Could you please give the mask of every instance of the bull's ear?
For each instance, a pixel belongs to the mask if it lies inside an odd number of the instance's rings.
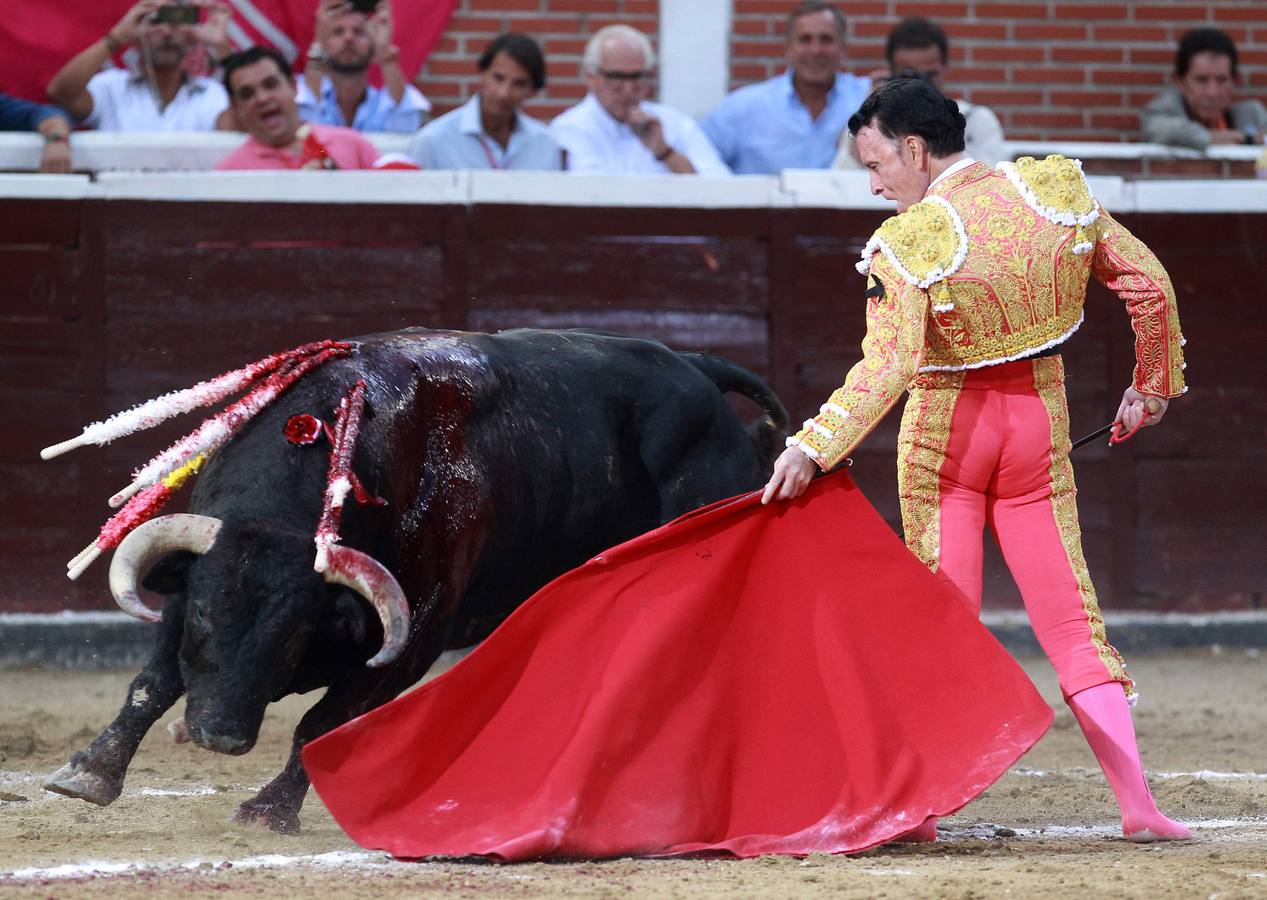
[[[198,557],[194,552],[181,550],[164,555],[146,574],[142,580],[142,587],[152,592],[165,595],[179,592],[185,588],[188,569]]]
[[[333,615],[326,617],[323,621],[323,629],[329,637],[339,643],[349,642],[356,645],[364,643],[368,636],[367,616],[364,602],[350,591],[340,591],[333,604]]]

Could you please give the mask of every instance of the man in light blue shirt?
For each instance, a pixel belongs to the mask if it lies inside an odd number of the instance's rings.
[[[788,16],[787,71],[780,76],[736,90],[724,98],[700,124],[725,161],[736,174],[776,174],[784,168],[829,168],[836,154],[837,142],[849,119],[870,93],[872,80],[839,71],[844,60],[845,18],[831,3],[810,1],[799,4]]]
[[[355,11],[345,0],[320,0],[316,13],[315,40],[308,52],[308,62],[303,77],[297,81],[296,100],[303,120],[319,124],[347,127],[364,132],[415,132],[425,120],[430,104],[418,90],[407,82],[399,64],[399,49],[391,43],[393,30],[390,2],[383,0],[371,15]],[[377,62],[383,75],[383,88],[368,83],[368,72],[372,62]]]
[[[563,160],[561,148],[544,125],[523,114],[520,109],[523,103],[537,93],[545,84],[545,62],[538,43],[523,35],[508,32],[491,41],[479,59],[480,89],[468,102],[425,126],[410,141],[405,153],[425,169],[487,169],[562,170]]]

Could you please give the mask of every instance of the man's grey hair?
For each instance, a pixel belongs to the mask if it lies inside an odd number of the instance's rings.
[[[583,57],[583,71],[587,74],[596,74],[601,67],[601,52],[603,43],[612,38],[626,40],[636,45],[641,49],[645,61],[644,66],[645,71],[653,71],[656,66],[656,54],[649,38],[642,32],[630,26],[621,23],[604,27],[595,32],[586,45]]]
[[[839,38],[843,43],[847,38],[847,23],[844,15],[836,5],[822,0],[805,0],[789,12],[786,22],[786,28],[787,40],[791,40],[794,24],[796,20],[804,16],[826,12],[832,17],[837,29]]]

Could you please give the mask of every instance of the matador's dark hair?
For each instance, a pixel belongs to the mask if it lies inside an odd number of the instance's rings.
[[[933,157],[948,157],[965,149],[964,132],[966,122],[956,103],[942,94],[926,79],[914,77],[898,77],[883,84],[872,93],[849,119],[848,126],[851,135],[856,136],[862,127],[872,125],[885,137],[899,140],[908,136],[917,136],[924,140]]]

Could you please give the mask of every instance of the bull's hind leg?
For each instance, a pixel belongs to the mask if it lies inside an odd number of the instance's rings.
[[[86,751],[75,753],[67,764],[48,777],[43,787],[49,791],[85,800],[101,806],[109,805],[120,795],[128,767],[142,739],[155,722],[178,700],[185,690],[178,663],[178,654],[183,622],[183,610],[178,603],[168,602],[158,634],[155,649],[147,665],[130,684],[126,701],[116,718],[92,743]]]
[[[421,678],[439,656],[445,645],[445,635],[437,634],[415,653],[412,648],[406,646],[398,665],[386,672],[366,669],[329,688],[323,697],[303,716],[294,733],[292,751],[284,769],[253,798],[240,804],[232,820],[238,823],[256,823],[282,834],[297,834],[300,830],[299,813],[311,783],[302,765],[301,750],[306,743],[366,712],[390,701]]]

